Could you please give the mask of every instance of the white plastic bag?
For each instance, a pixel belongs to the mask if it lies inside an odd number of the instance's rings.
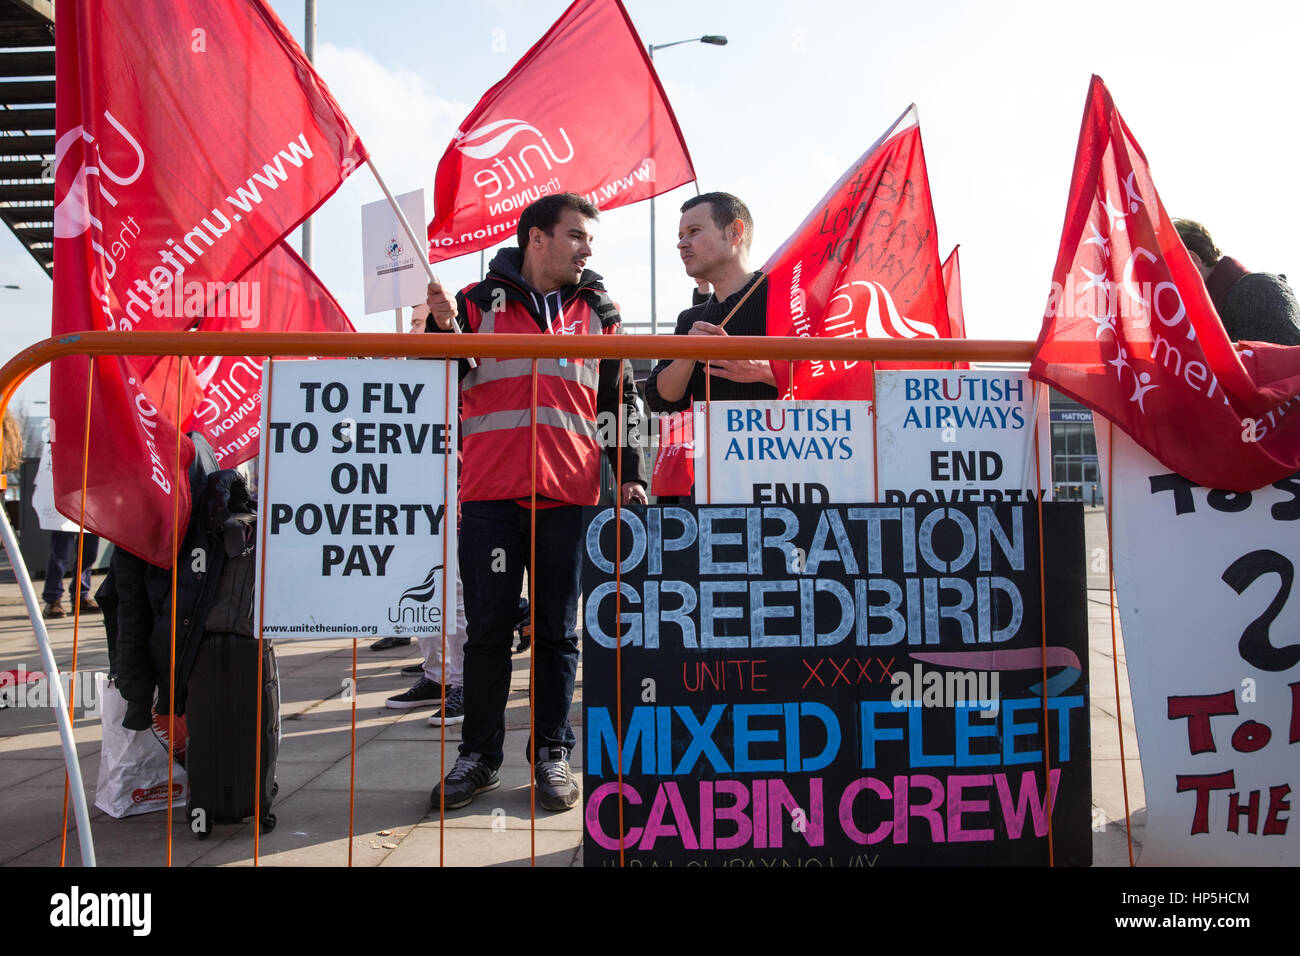
[[[121,726],[126,713],[126,702],[115,686],[106,682],[105,675],[97,675],[97,692],[100,702],[103,739],[99,772],[96,787],[95,806],[115,818],[166,809],[169,753],[151,731],[130,731]],[[173,768],[172,789],[174,805],[184,810],[187,782],[185,770],[178,765]]]

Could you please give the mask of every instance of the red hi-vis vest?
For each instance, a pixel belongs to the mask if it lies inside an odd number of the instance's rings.
[[[462,380],[461,448],[463,452],[460,493],[463,502],[530,498],[532,359],[480,359]],[[600,456],[597,428],[597,396],[599,381],[599,358],[566,359],[538,358],[537,423],[537,496],[576,505],[595,505],[599,500]],[[602,328],[590,305],[580,295],[568,303],[563,319],[550,331],[541,330],[523,303],[507,299],[504,310],[484,312],[467,301],[466,318],[475,334],[592,334]]]

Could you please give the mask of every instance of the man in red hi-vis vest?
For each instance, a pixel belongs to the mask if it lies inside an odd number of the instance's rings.
[[[529,740],[528,757],[534,761],[539,802],[547,810],[569,810],[580,793],[567,759],[577,740],[568,720],[579,654],[575,627],[582,553],[582,506],[598,503],[601,471],[598,421],[617,421],[620,401],[627,420],[637,406],[631,368],[616,360],[544,359],[537,360],[536,561],[530,568],[532,360],[486,358],[461,369],[461,525],[458,539],[468,636],[464,654],[464,721],[458,761],[431,794],[431,806],[453,809],[498,786],[505,737],[504,714],[511,675],[511,644],[525,567],[532,576],[535,599],[534,669],[535,741]],[[523,210],[517,231],[518,249],[502,249],[493,259],[486,279],[452,296],[436,282],[429,285],[430,331],[449,331],[457,320],[463,333],[553,335],[619,333],[620,315],[597,275],[586,269],[598,209],[580,196],[566,193],[544,197]],[[644,466],[639,448],[622,447],[621,502],[646,504]],[[615,470],[619,467],[619,442],[606,449]]]

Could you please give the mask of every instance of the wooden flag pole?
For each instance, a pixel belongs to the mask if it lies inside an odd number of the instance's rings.
[[[1039,455],[1039,447],[1036,442],[1038,429],[1038,417],[1040,408],[1041,390],[1044,386],[1038,382],[1032,382],[1034,396],[1026,444],[1026,455],[1022,474],[1021,489],[1027,489],[1031,466],[1037,469],[1038,465],[1035,456]],[[1043,490],[1041,487],[1034,489],[1034,498],[1038,497]]]
[[[766,273],[758,272],[759,278],[754,282],[741,298],[734,308],[729,312],[719,325],[720,328],[724,328],[730,320],[739,310],[754,291],[755,291],[763,284],[767,277]]]

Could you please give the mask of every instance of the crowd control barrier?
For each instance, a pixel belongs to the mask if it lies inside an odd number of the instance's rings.
[[[532,360],[534,400],[530,425],[535,458],[537,438],[536,391],[538,358],[677,359],[837,360],[875,362],[1029,362],[1034,343],[1024,341],[645,336],[436,335],[315,333],[93,332],[43,340],[20,352],[0,369],[0,412],[5,409],[22,381],[38,368],[60,357],[85,356],[90,370],[99,355],[219,356],[223,355],[414,358],[508,358]],[[73,805],[83,864],[96,864],[84,789],[72,733],[73,709],[64,694],[36,595],[18,549],[12,528],[5,519],[0,531],[19,582],[50,683],[57,696],[56,716],[66,764],[61,863],[66,859],[69,797]],[[347,865],[352,863],[356,776],[356,694],[352,696]],[[530,783],[530,862],[536,863],[536,781]],[[71,674],[75,678],[80,617],[79,589],[75,601]],[[159,862],[172,863],[172,808],[167,809],[166,846]],[[445,724],[440,736],[439,780],[447,773]],[[261,827],[254,813],[253,863],[259,862]],[[439,808],[440,864],[444,856],[444,811]],[[352,638],[352,680],[356,683],[357,642]],[[621,591],[615,586],[615,620],[620,620]],[[183,532],[173,520],[173,540],[178,542]],[[185,485],[176,467],[173,485]],[[616,677],[621,692],[621,663],[616,663]],[[87,421],[94,396],[91,389],[86,409]],[[1112,576],[1112,631],[1114,635],[1114,593]],[[172,462],[179,464],[179,438]],[[175,620],[172,625],[174,676]],[[1039,556],[1041,569],[1042,546],[1040,521]],[[616,476],[615,489],[622,485],[622,474]],[[1044,748],[1044,761],[1050,761],[1050,749]],[[1114,691],[1119,699],[1118,668]],[[532,733],[532,703],[530,699],[530,737]],[[1052,836],[1048,827],[1049,863]],[[259,693],[257,728],[261,725]],[[618,434],[627,435],[621,421]]]

